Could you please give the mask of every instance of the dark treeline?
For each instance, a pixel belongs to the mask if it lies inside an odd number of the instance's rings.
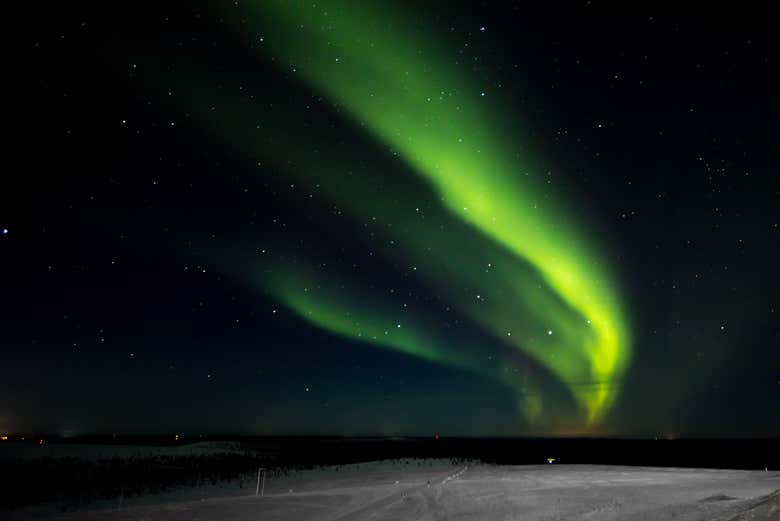
[[[276,461],[284,465],[326,465],[401,458],[429,458],[466,459],[498,464],[543,464],[551,457],[561,464],[591,464],[759,470],[769,469],[780,470],[780,439],[620,439],[576,438],[323,438],[286,438],[240,439],[247,445],[254,444],[272,452]]]
[[[74,458],[51,458],[29,459],[7,462],[0,465],[0,505],[6,509],[45,503],[55,504],[63,511],[104,499],[129,498],[140,495],[159,493],[183,486],[198,486],[217,483],[232,479],[257,469],[264,464],[264,459],[249,452],[243,454],[211,454],[114,458],[91,461]]]

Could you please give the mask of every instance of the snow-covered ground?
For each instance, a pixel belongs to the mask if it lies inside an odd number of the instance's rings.
[[[444,461],[422,463],[408,460],[371,463],[299,472],[267,479],[265,497],[254,497],[254,487],[240,489],[239,494],[215,494],[205,489],[196,491],[203,497],[185,500],[169,498],[163,503],[133,505],[57,515],[50,518],[67,521],[192,520],[340,521],[359,520],[502,520],[545,521],[562,520],[689,521],[747,519],[780,519],[780,508],[773,493],[780,488],[780,472],[593,466],[588,465],[500,466],[476,464],[455,465]],[[16,513],[11,519],[21,519],[26,514]]]

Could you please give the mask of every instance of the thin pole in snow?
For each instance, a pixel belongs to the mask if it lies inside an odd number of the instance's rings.
[[[259,468],[258,470],[257,479],[256,492],[255,496],[260,496],[264,495],[265,475],[265,468]],[[262,481],[261,480],[261,473],[262,475]]]

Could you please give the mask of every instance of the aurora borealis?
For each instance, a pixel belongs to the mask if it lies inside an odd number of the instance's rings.
[[[542,190],[530,165],[501,136],[506,134],[499,108],[486,101],[475,81],[448,65],[442,51],[415,35],[404,35],[403,24],[388,7],[356,7],[348,3],[268,3],[261,4],[262,22],[244,24],[247,34],[264,34],[262,49],[288,67],[300,68],[300,74],[351,114],[352,118],[397,152],[399,157],[427,181],[437,197],[433,203],[471,226],[470,231],[444,241],[423,230],[397,238],[403,260],[434,268],[421,275],[445,292],[452,280],[467,281],[479,294],[473,304],[467,295],[453,295],[456,302],[463,302],[463,313],[489,330],[497,344],[507,344],[530,356],[567,385],[575,399],[586,408],[589,422],[599,418],[616,394],[630,350],[627,326],[604,265],[585,245],[589,239],[571,224],[573,219],[562,202]],[[332,301],[298,296],[301,286],[272,280],[272,293],[305,318],[336,333],[362,338],[361,320],[352,317],[358,309]],[[381,343],[440,362],[448,361],[447,348],[420,345],[419,333],[408,339],[394,331],[396,337]],[[388,220],[409,230],[420,226],[411,207],[383,212]],[[483,236],[486,249],[475,259],[462,260],[463,238],[476,234]],[[372,207],[386,208],[382,200],[354,203],[358,198],[338,201],[365,219]],[[503,247],[516,256],[503,255],[494,269],[492,260]],[[392,318],[366,318],[369,328]],[[440,257],[438,262],[423,261],[428,256]],[[303,175],[318,166],[306,164]],[[447,264],[445,277],[436,274]],[[487,277],[479,267],[489,267]]]
[[[193,398],[214,416],[214,431],[297,434],[638,435],[767,433],[780,427],[770,413],[778,391],[775,318],[777,239],[776,188],[765,116],[778,108],[767,96],[776,81],[760,59],[775,59],[764,43],[761,30],[689,26],[685,22],[530,14],[512,5],[418,6],[412,2],[277,1],[161,7],[145,13],[72,13],[32,34],[30,77],[44,102],[35,106],[36,121],[59,121],[52,156],[36,157],[32,167],[50,186],[39,213],[10,200],[0,218],[8,271],[22,270],[11,294],[26,295],[24,281],[40,280],[51,296],[8,309],[7,345],[15,346],[6,380],[18,389],[40,359],[47,389],[66,388],[69,405],[16,393],[0,412],[0,431],[35,427],[61,430],[202,428],[203,418],[184,411]],[[744,73],[748,83],[715,73],[719,59]],[[740,105],[747,83],[756,86],[755,104]],[[717,54],[699,48],[697,41],[725,42]],[[113,399],[93,390],[119,380]],[[20,180],[17,193],[35,194],[34,182]],[[118,402],[129,412],[122,418],[108,411]],[[723,91],[697,97],[706,84]],[[82,59],[77,63],[62,61],[67,52]],[[670,70],[690,84],[679,88]],[[724,409],[733,418],[721,429]],[[70,384],[62,366],[79,380]]]

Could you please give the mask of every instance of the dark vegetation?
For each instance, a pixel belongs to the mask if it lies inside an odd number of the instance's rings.
[[[263,460],[250,453],[242,454],[212,454],[115,458],[90,461],[74,458],[45,458],[30,460],[19,460],[2,464],[2,473],[0,477],[0,505],[4,508],[17,508],[22,506],[46,503],[56,504],[61,511],[100,500],[115,499],[119,505],[124,498],[146,494],[165,492],[181,486],[198,486],[217,483],[235,478],[252,471],[263,465]]]

